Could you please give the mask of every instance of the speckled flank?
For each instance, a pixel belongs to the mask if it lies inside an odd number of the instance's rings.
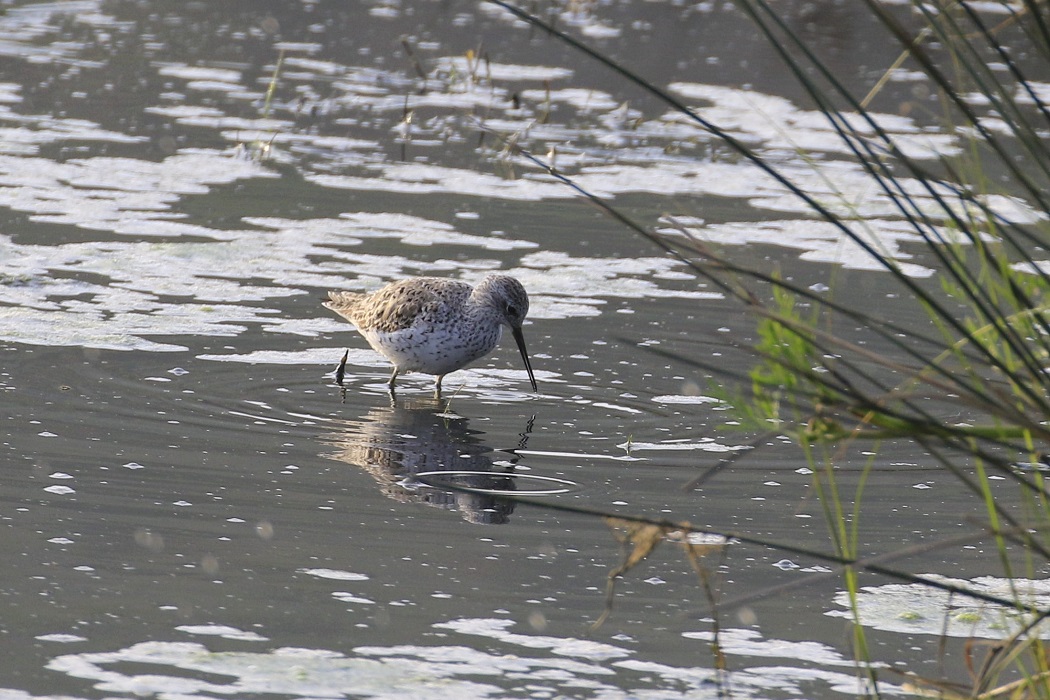
[[[536,385],[521,333],[521,327],[529,308],[528,294],[518,280],[504,275],[489,275],[474,287],[462,282],[439,278],[423,277],[394,282],[369,295],[332,291],[324,305],[353,323],[373,348],[394,363],[394,371],[390,381],[391,390],[399,373],[413,371],[436,375],[438,391],[444,375],[459,369],[491,352],[500,339],[504,324],[512,329],[534,390]]]

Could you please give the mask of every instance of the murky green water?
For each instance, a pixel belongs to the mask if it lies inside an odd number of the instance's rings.
[[[694,491],[681,488],[723,458],[747,449],[756,436],[717,429],[730,416],[709,394],[709,373],[671,356],[742,370],[754,323],[676,262],[599,214],[506,146],[507,139],[549,159],[587,188],[650,223],[661,213],[754,261],[774,262],[797,280],[893,307],[895,294],[857,251],[803,216],[781,189],[727,153],[715,140],[653,106],[603,71],[482,2],[7,2],[0,23],[0,435],[1,697],[565,697],[598,698],[761,697],[850,695],[858,689],[836,572],[823,561],[741,543],[706,558],[720,602],[714,611],[680,550],[669,542],[618,584],[615,610],[600,629],[607,575],[622,556],[611,530],[592,517],[431,488],[433,472],[460,471],[456,484],[523,493],[543,503],[670,518],[822,551],[831,551],[807,467],[781,438],[769,438]],[[841,169],[840,188],[865,186],[740,14],[715,3],[625,2],[574,5],[559,21],[694,104],[817,190],[828,187],[793,152],[800,144]],[[427,274],[475,281],[495,269],[521,279],[533,299],[526,335],[541,391],[533,395],[510,339],[475,368],[445,378],[447,404],[430,401],[430,377],[408,375],[393,406],[385,391],[388,365],[319,302],[328,289],[371,290],[392,279]],[[981,508],[921,454],[885,452],[865,491],[863,550],[877,555],[952,536]],[[817,45],[863,80],[892,62],[894,50],[870,38],[858,12],[837,5],[824,15],[796,19]],[[878,664],[920,670],[938,662],[939,605],[915,610],[871,633]],[[966,578],[998,572],[980,542],[964,542],[893,562],[903,568]],[[874,235],[920,279],[931,273],[881,202],[860,197]],[[919,156],[956,150],[953,139],[899,115],[891,121]],[[846,453],[839,462],[844,487],[855,485],[866,455]],[[716,614],[729,671],[719,674],[709,645]],[[345,397],[332,383],[331,372],[346,346],[350,351]],[[886,101],[901,107],[921,92],[904,77]]]

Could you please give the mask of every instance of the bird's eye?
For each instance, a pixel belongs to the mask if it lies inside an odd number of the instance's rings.
[[[508,316],[514,316],[518,315],[518,308],[512,304],[508,304],[506,308],[506,312]]]

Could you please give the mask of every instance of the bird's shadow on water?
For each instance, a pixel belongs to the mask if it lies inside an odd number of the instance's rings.
[[[324,442],[337,450],[321,454],[326,458],[338,460],[364,469],[374,478],[383,494],[398,502],[419,503],[458,512],[463,519],[478,524],[505,524],[514,510],[514,503],[499,496],[516,493],[517,487],[517,459],[511,451],[503,455],[482,441],[480,431],[470,429],[468,419],[448,412],[445,402],[431,398],[394,399],[389,405],[373,407],[362,419],[341,421],[339,430],[325,437]],[[523,447],[531,427],[531,418],[523,429],[518,447]],[[443,490],[441,483],[457,488]]]

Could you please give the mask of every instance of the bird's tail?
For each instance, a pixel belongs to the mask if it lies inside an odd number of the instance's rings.
[[[349,320],[352,311],[359,301],[367,295],[357,293],[344,291],[328,291],[329,298],[322,301],[322,305]]]

